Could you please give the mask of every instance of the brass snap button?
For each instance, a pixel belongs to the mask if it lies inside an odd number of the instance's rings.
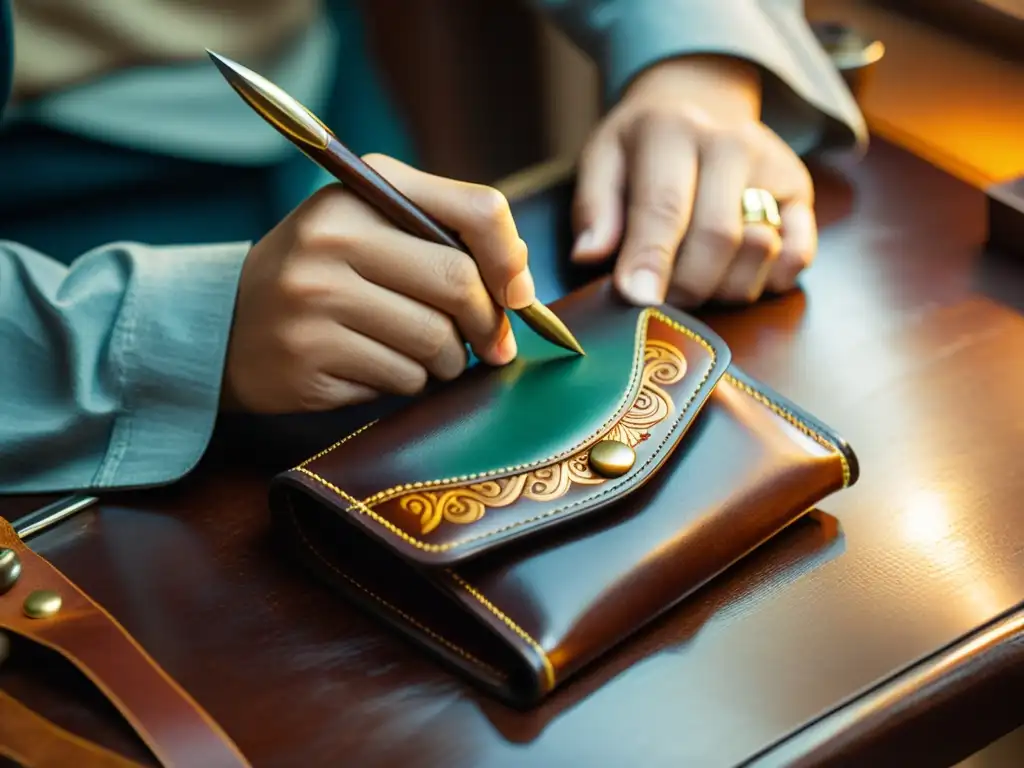
[[[636,459],[635,451],[629,445],[617,440],[603,440],[591,447],[588,459],[590,467],[597,473],[607,478],[614,478],[626,474],[633,466]]]
[[[20,558],[14,550],[6,548],[0,548],[0,595],[10,591],[18,581],[21,575],[22,567]]]
[[[34,619],[50,618],[60,611],[62,604],[62,599],[58,593],[50,590],[36,590],[29,594],[23,605],[24,614],[28,617]]]

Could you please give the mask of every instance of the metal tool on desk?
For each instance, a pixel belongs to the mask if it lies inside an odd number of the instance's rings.
[[[260,75],[229,59],[207,50],[209,55],[230,85],[255,111],[322,168],[333,175],[397,226],[416,236],[469,253],[468,249],[456,235],[447,231],[338,140],[326,125],[290,95]],[[535,300],[530,306],[516,311],[520,318],[539,335],[556,345],[581,355],[585,354],[583,348],[565,324],[544,304]]]
[[[47,529],[89,507],[98,501],[97,497],[81,494],[72,494],[31,512],[11,522],[13,528],[20,538],[24,540]]]
[[[23,541],[51,527],[96,503],[99,498],[83,494],[72,494],[39,508],[10,522],[15,534]],[[0,546],[0,596],[10,590],[17,582],[21,574],[21,560],[13,549]]]

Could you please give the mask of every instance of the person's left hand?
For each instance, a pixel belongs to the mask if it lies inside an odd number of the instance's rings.
[[[605,260],[621,245],[615,268],[615,284],[626,299],[645,306],[667,301],[687,309],[711,299],[729,302],[754,302],[766,291],[780,292],[790,289],[815,255],[817,235],[810,174],[795,153],[760,120],[761,86],[758,71],[751,64],[723,57],[690,56],[659,63],[640,75],[591,136],[581,158],[574,211],[577,239],[571,259],[584,264]],[[740,198],[747,187],[767,189],[780,204],[781,230],[764,223],[743,223]]]

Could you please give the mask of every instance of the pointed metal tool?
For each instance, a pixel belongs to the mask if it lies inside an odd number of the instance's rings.
[[[345,146],[321,120],[295,99],[267,79],[238,63],[207,49],[208,54],[232,88],[263,118],[325,170],[333,175],[397,226],[416,236],[469,253],[469,249],[455,234],[445,229]],[[543,303],[537,301],[515,313],[534,331],[552,343],[580,355],[586,354],[578,341],[562,321]]]

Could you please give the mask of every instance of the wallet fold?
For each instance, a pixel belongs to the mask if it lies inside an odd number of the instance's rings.
[[[736,369],[724,341],[700,322],[670,307],[636,308],[618,300],[607,278],[579,290],[552,305],[588,351],[582,358],[521,333],[518,360],[501,369],[480,366],[386,418],[367,425],[273,480],[270,499],[275,521],[313,572],[479,685],[515,706],[532,706],[566,680],[833,493],[857,480],[856,456],[843,439],[802,410]]]

